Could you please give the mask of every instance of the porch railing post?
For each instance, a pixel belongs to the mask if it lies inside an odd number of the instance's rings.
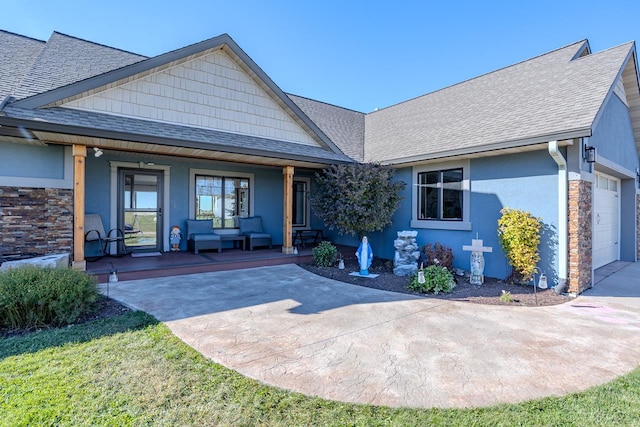
[[[84,271],[86,270],[86,263],[84,249],[84,236],[85,190],[85,173],[86,147],[79,145],[73,145],[74,173],[74,180],[73,211],[74,215],[73,246],[73,260],[72,265],[73,269]]]
[[[283,224],[283,241],[282,252],[286,254],[292,254],[294,250],[292,243],[292,224],[293,184],[294,166],[283,166],[284,186],[284,201]]]

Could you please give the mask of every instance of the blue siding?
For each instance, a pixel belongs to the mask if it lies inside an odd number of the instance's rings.
[[[605,106],[589,140],[589,145],[597,147],[598,155],[624,167],[629,170],[634,171],[638,165],[638,155],[635,144],[631,121],[628,109],[624,103],[614,94]]]
[[[455,266],[469,270],[469,253],[462,250],[462,246],[470,243],[477,233],[487,246],[493,247],[494,252],[486,254],[485,275],[504,279],[510,270],[498,243],[497,232],[497,221],[504,206],[528,210],[534,215],[542,217],[546,227],[541,248],[542,259],[540,266],[552,279],[555,275],[557,260],[555,254],[557,218],[557,166],[546,151],[505,156],[475,159],[470,162],[471,193],[470,204],[472,231],[459,231],[418,229],[418,243],[440,242],[451,247],[455,253]],[[169,187],[171,196],[170,211],[171,224],[178,224],[184,231],[185,221],[189,215],[189,169],[194,168],[254,173],[254,213],[263,217],[265,230],[273,235],[274,244],[282,244],[283,192],[283,177],[281,168],[255,167],[234,164],[176,159],[157,162],[171,165],[171,180]],[[138,162],[138,156],[110,158],[106,155],[100,158],[87,157],[87,182],[86,211],[101,214],[105,222],[109,223],[109,160]],[[402,195],[404,199],[393,218],[393,224],[381,232],[373,233],[369,236],[376,256],[392,259],[394,255],[393,241],[398,231],[411,229],[412,168],[403,168],[396,171],[396,179],[408,183]],[[357,246],[357,238],[353,236],[339,236],[335,230],[324,233],[333,243]],[[312,228],[324,228],[322,221],[312,215]],[[186,242],[183,238],[182,249],[186,249]],[[307,172],[295,176],[311,176]],[[312,178],[312,191],[316,181]]]
[[[470,266],[470,253],[462,250],[463,245],[469,245],[476,236],[484,240],[484,245],[493,247],[493,252],[485,254],[486,265],[485,275],[498,278],[504,278],[510,273],[510,268],[498,241],[497,230],[497,222],[500,217],[500,210],[504,207],[526,210],[542,218],[545,226],[540,247],[541,257],[540,268],[552,279],[557,278],[557,239],[558,205],[557,189],[558,177],[556,164],[545,150],[527,153],[475,159],[471,161],[470,172],[471,185],[470,210],[471,231],[418,229],[418,244],[422,246],[428,243],[440,242],[452,248],[455,257],[454,266],[469,270]],[[412,168],[403,168],[396,171],[396,178],[407,183],[402,204],[394,216],[393,225],[382,232],[372,234],[369,238],[376,256],[393,259],[394,255],[393,241],[399,231],[411,229]],[[357,244],[356,239],[342,236],[334,241],[346,244]]]
[[[193,168],[245,173],[254,173],[253,187],[254,191],[254,214],[262,217],[265,231],[273,235],[273,244],[282,244],[283,193],[283,180],[282,169],[217,162],[210,162],[177,158],[157,161],[157,164],[167,165],[171,167],[169,188],[170,194],[170,217],[171,225],[175,224],[180,226],[182,230],[186,230],[186,221],[189,217],[189,170]],[[111,157],[106,154],[98,159],[88,155],[86,165],[86,199],[85,212],[90,213],[99,213],[106,225],[110,222],[110,172],[109,161],[132,162],[137,162],[148,159],[135,156],[127,157]],[[181,244],[181,250],[186,250],[186,240],[184,237]]]
[[[544,225],[540,247],[541,260],[539,266],[550,279],[557,279],[557,254],[558,196],[558,169],[555,162],[545,150],[506,156],[476,159],[471,162],[471,220],[473,227],[467,241],[477,233],[484,241],[485,245],[493,247],[493,253],[485,255],[486,262],[485,275],[500,278],[506,277],[511,269],[499,244],[497,232],[497,222],[500,217],[500,210],[504,207],[528,211],[533,215],[542,219]],[[469,260],[465,259],[465,268],[468,269]]]
[[[0,175],[9,176],[31,178],[64,179],[64,147],[59,145],[51,145],[45,146],[20,144],[4,142],[0,142],[0,157],[2,160],[2,168]]]

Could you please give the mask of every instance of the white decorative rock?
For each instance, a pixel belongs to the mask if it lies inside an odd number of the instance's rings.
[[[69,254],[52,254],[54,255],[49,255],[22,260],[10,261],[5,262],[0,266],[0,270],[6,270],[12,268],[30,265],[53,268],[60,267],[69,267]]]
[[[417,261],[420,255],[416,241],[417,231],[407,230],[409,231],[401,231],[397,233],[398,238],[394,242],[394,248],[396,249],[394,259],[394,274],[401,276],[408,276],[413,274],[418,270]]]
[[[407,239],[411,239],[412,237],[414,240],[417,236],[418,232],[414,230],[407,230],[398,232],[397,233],[398,238]]]
[[[409,276],[415,273],[418,269],[417,265],[413,264],[407,264],[405,265],[401,265],[394,267],[393,271],[395,275],[400,276]]]

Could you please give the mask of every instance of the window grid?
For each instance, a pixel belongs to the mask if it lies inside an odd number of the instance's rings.
[[[250,212],[249,201],[249,179],[229,176],[195,175],[195,219],[211,219],[213,223],[213,228],[238,228],[237,217],[248,217]]]
[[[463,221],[463,191],[462,187],[463,177],[463,168],[424,172],[418,173],[418,209],[417,218],[420,220],[436,220],[459,221]]]

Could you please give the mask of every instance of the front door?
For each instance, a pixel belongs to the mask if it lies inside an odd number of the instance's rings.
[[[162,226],[162,191],[163,173],[159,171],[147,170],[142,171],[121,168],[118,173],[119,180],[118,227],[124,231],[126,248],[128,252],[138,252],[161,251],[163,239]]]

